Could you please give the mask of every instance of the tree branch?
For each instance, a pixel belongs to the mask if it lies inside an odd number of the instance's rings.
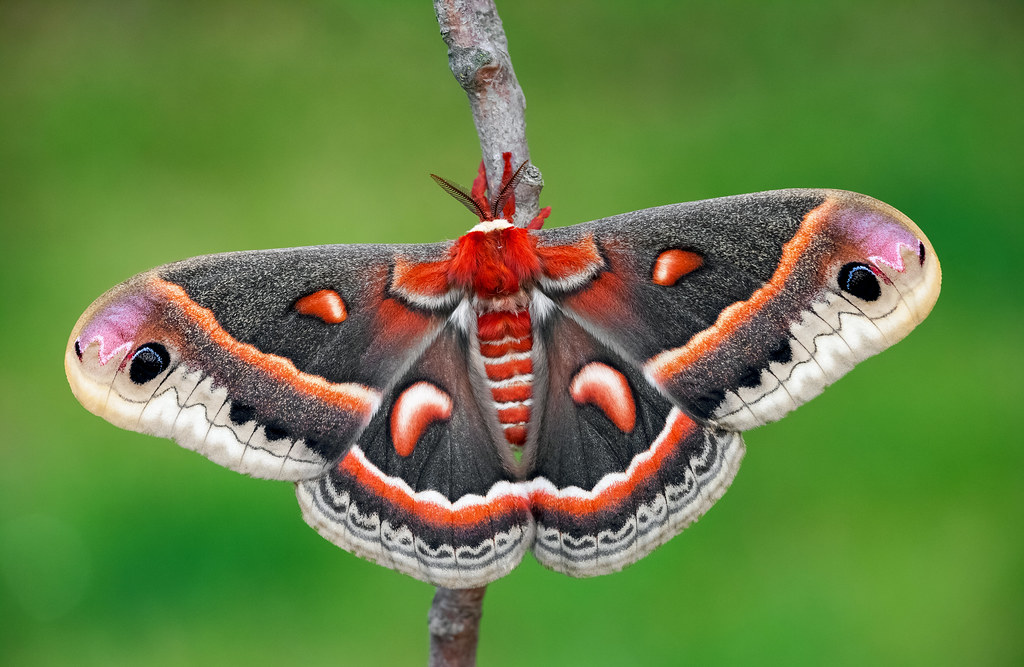
[[[476,653],[483,599],[487,587],[468,589],[448,589],[439,587],[435,594],[429,614],[430,648],[429,666],[434,667],[471,667],[476,664]]]
[[[530,159],[525,130],[525,97],[515,76],[502,24],[493,0],[433,0],[442,37],[448,47],[449,65],[453,74],[468,96],[486,170],[491,194],[499,191],[503,170],[502,153],[511,151],[514,166]],[[460,590],[438,587],[429,613],[430,667],[469,667],[475,665],[482,605],[486,587]],[[541,171],[531,162],[516,189],[516,225],[525,227],[539,212],[539,198],[543,183]]]
[[[493,0],[433,0],[442,37],[448,47],[450,69],[468,96],[476,129],[479,137],[491,193],[499,191],[503,165],[502,152],[512,151],[514,167],[530,158],[526,137],[525,98],[514,72],[503,27]],[[531,162],[516,190],[516,213],[514,223],[523,227],[539,213],[539,195],[544,183],[540,170]]]

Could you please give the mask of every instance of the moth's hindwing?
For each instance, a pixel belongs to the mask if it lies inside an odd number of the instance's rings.
[[[864,195],[832,190],[783,190],[661,207],[542,233],[541,247],[590,242],[602,257],[592,278],[571,284],[542,284],[540,288],[596,336],[614,345],[626,358],[641,366],[649,379],[694,418],[727,430],[745,430],[777,419],[812,398],[862,360],[898,341],[927,315],[937,298],[941,279],[939,263],[929,241],[908,218],[891,207]]]
[[[530,496],[538,528],[534,554],[543,565],[574,576],[590,576],[614,572],[638,560],[695,521],[725,492],[735,475],[745,450],[740,434],[720,431],[697,423],[673,405],[648,382],[640,371],[563,315],[551,314],[541,326],[541,335],[545,341],[549,390],[545,396]]]
[[[433,584],[452,588],[479,587],[512,571],[533,541],[534,529],[527,488],[513,479],[488,425],[494,417],[485,413],[477,401],[470,379],[467,334],[449,325],[389,393],[355,446],[326,476],[297,484],[297,495],[306,521],[331,542],[351,552]]]
[[[170,438],[224,466],[259,477],[292,480],[315,477],[343,455],[376,410],[387,387],[441,327],[451,306],[442,300],[434,311],[412,304],[395,288],[394,265],[402,261],[426,261],[444,256],[448,243],[425,246],[329,246],[204,256],[160,267],[131,279],[102,296],[82,315],[71,336],[64,364],[74,392],[88,409],[121,427]]]

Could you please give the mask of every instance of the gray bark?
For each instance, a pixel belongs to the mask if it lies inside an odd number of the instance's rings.
[[[438,587],[429,614],[430,648],[429,666],[434,667],[471,667],[476,664],[476,653],[483,599],[487,587],[468,589],[448,589]]]
[[[448,47],[449,65],[453,74],[468,96],[489,182],[489,190],[492,194],[498,191],[503,169],[502,152],[512,151],[513,168],[530,159],[526,137],[525,98],[514,72],[503,27],[493,0],[433,0],[442,37]],[[516,190],[516,213],[514,223],[523,227],[539,213],[539,197],[543,182],[540,170],[531,163],[525,171],[524,176]]]

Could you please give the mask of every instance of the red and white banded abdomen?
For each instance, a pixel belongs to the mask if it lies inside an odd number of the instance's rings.
[[[520,446],[525,444],[531,412],[533,389],[533,367],[531,357],[533,344],[532,327],[529,311],[524,309],[519,311],[497,311],[480,313],[477,317],[478,338],[485,371],[487,384],[490,389],[499,422],[503,429],[506,440],[513,445]]]

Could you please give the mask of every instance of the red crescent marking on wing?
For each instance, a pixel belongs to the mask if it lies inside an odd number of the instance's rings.
[[[359,448],[355,447],[338,463],[338,471],[360,485],[368,493],[415,517],[420,520],[438,527],[449,528],[464,528],[490,522],[492,518],[519,514],[527,518],[530,512],[529,502],[525,494],[507,493],[498,495],[486,502],[469,503],[456,507],[449,507],[411,495],[397,479],[386,476],[368,460]]]
[[[589,273],[603,264],[603,259],[591,234],[572,245],[548,246],[538,246],[536,250],[541,262],[542,272],[549,278],[553,280],[564,280]]]
[[[302,372],[287,358],[262,352],[254,346],[237,341],[220,325],[213,312],[195,303],[180,285],[154,278],[153,286],[165,298],[183,311],[184,315],[215,343],[243,363],[256,367],[280,382],[286,383],[297,391],[309,395],[346,411],[369,416],[379,406],[380,394],[371,388],[355,383],[333,383],[319,376]]]
[[[294,305],[294,309],[301,314],[317,317],[328,324],[337,324],[347,319],[347,312],[343,298],[334,290],[324,289],[302,297]]]
[[[674,408],[663,430],[647,452],[636,457],[630,465],[625,479],[616,482],[591,497],[554,493],[544,490],[535,490],[529,495],[534,509],[546,509],[572,515],[585,515],[597,512],[619,504],[635,493],[642,484],[657,475],[657,471],[664,465],[667,458],[675,451],[677,446],[697,429],[697,425],[682,412]]]
[[[659,383],[663,383],[717,347],[746,323],[785,288],[786,282],[819,229],[825,225],[837,207],[837,202],[828,198],[824,203],[808,212],[793,238],[785,244],[779,264],[770,281],[753,293],[748,300],[733,303],[722,311],[713,325],[693,336],[685,345],[659,353],[647,361],[644,367],[652,379]]]
[[[671,249],[661,253],[656,260],[652,274],[652,281],[656,284],[663,286],[672,286],[683,276],[699,268],[703,263],[702,257],[695,252],[676,249]]]
[[[431,423],[449,418],[452,411],[452,402],[450,396],[434,385],[423,381],[414,384],[403,391],[396,401],[391,416],[391,432],[393,444],[398,454],[404,457],[411,455],[419,439]]]
[[[599,408],[618,429],[624,433],[631,433],[636,423],[636,408],[632,393],[627,380],[621,372],[603,363],[593,362],[583,367],[574,377],[570,386],[570,395],[577,404],[590,403]]]

